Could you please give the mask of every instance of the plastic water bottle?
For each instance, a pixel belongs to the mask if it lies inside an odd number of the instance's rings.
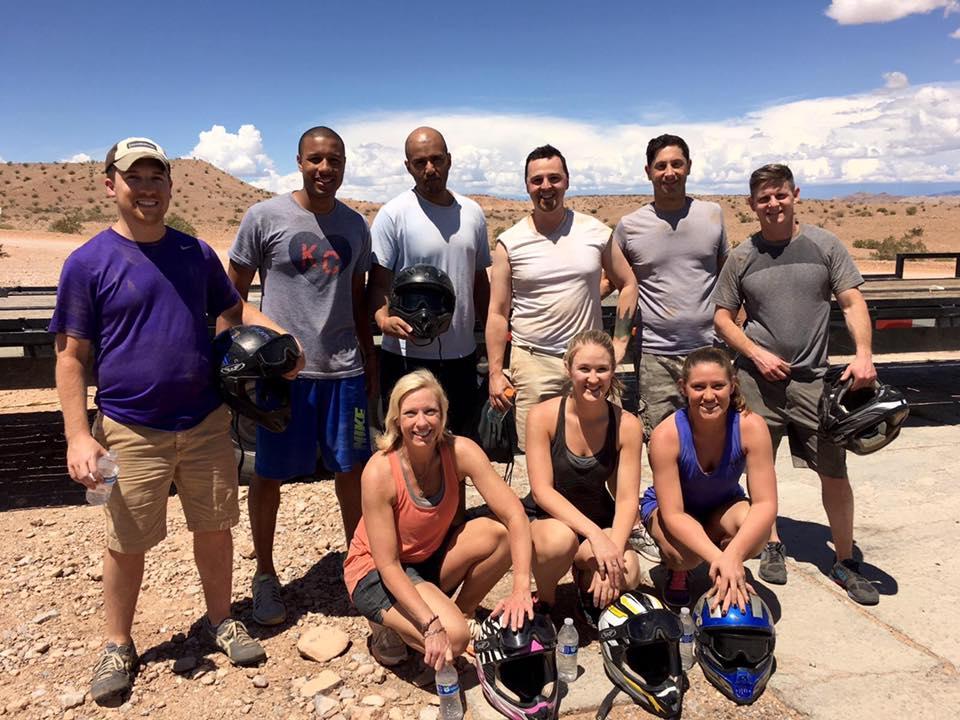
[[[578,672],[578,653],[579,637],[572,618],[565,618],[563,626],[557,636],[557,672],[560,679],[567,683],[576,681]]]
[[[436,673],[435,680],[436,687],[439,698],[439,720],[462,720],[464,712],[460,696],[459,677],[455,668],[449,664],[444,664],[440,671]]]
[[[694,663],[694,651],[696,627],[688,607],[682,607],[680,614],[682,633],[679,645],[679,651],[683,670],[685,672],[690,670]]]
[[[103,505],[107,503],[119,474],[119,467],[116,456],[110,452],[97,458],[97,471],[101,479],[93,489],[86,489],[86,500],[91,505]]]
[[[490,405],[487,411],[487,419],[490,424],[495,425],[500,425],[510,410],[508,407],[505,411],[498,411],[494,406]],[[504,394],[509,402],[512,404],[516,391],[513,387],[507,387],[504,392]]]

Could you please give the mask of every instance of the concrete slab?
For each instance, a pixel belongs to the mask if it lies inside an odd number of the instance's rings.
[[[757,578],[758,560],[746,564],[778,619],[777,670],[767,690],[793,711],[812,718],[868,717],[873,718],[957,718],[960,705],[960,624],[952,613],[960,604],[960,499],[954,455],[960,443],[960,428],[955,424],[931,424],[926,417],[905,428],[897,442],[872,456],[847,458],[856,500],[856,538],[866,576],[877,585],[881,595],[880,605],[868,609],[855,604],[825,575],[834,559],[827,522],[821,503],[819,478],[809,470],[793,468],[785,443],[777,460],[780,503],[780,530],[787,547],[789,578],[787,586],[766,586]],[[580,650],[581,675],[562,703],[563,714],[595,709],[611,687],[602,670],[596,641]],[[692,714],[700,701],[714,691],[694,667],[686,704]],[[474,718],[499,718],[475,687],[467,696]],[[514,473],[513,488],[521,495],[526,493],[526,470],[521,458]],[[649,484],[649,469],[645,462],[643,485]]]

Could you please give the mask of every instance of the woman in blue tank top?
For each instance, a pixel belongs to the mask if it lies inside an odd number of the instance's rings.
[[[769,536],[777,511],[776,479],[771,439],[763,418],[746,410],[729,355],[717,348],[704,348],[690,353],[683,366],[679,387],[688,404],[659,424],[650,437],[649,452],[654,481],[641,500],[641,519],[659,547],[668,572],[663,600],[674,606],[690,604],[686,573],[703,562],[708,562],[714,605],[721,602],[724,612],[733,603],[743,609],[748,599],[743,561],[760,553]],[[749,499],[738,482],[745,469],[747,474]]]
[[[639,488],[642,429],[639,420],[607,399],[617,388],[613,345],[609,336],[599,329],[581,332],[570,341],[564,360],[569,378],[564,396],[539,403],[530,411],[527,423],[526,453],[531,493],[523,502],[532,518],[531,531],[534,549],[533,570],[537,583],[538,602],[548,606],[554,602],[557,583],[572,567],[586,621],[595,624],[599,612],[624,592],[639,584],[640,570],[636,553],[626,545],[636,517]]]

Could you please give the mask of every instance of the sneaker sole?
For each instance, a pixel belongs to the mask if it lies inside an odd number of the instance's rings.
[[[831,580],[846,593],[847,597],[856,603],[863,606],[874,606],[879,604],[879,597],[867,600],[859,599],[853,595],[850,591],[845,588],[841,581],[835,578],[831,577]]]
[[[771,584],[778,585],[787,585],[787,577],[785,573],[782,577],[778,576],[772,576],[765,574],[763,570],[760,570],[758,574],[761,579],[766,582]]]

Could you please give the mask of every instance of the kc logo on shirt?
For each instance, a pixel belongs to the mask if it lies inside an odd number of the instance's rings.
[[[346,238],[338,235],[329,235],[325,236],[312,233],[302,232],[296,234],[289,242],[289,257],[292,265],[315,285],[323,285],[349,267],[352,257],[352,249]]]

